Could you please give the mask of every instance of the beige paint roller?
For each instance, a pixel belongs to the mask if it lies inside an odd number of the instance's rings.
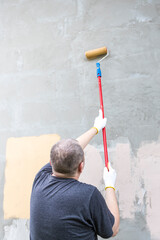
[[[107,53],[107,49],[105,46],[103,47],[91,50],[85,52],[85,57],[86,55],[87,59],[92,59],[96,58],[101,55],[106,55]]]

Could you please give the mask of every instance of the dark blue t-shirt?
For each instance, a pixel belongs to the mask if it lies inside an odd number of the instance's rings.
[[[30,206],[30,240],[82,240],[96,240],[98,235],[104,238],[108,238],[112,236],[112,227],[114,223],[114,218],[109,210],[103,197],[96,187],[83,183],[71,178],[60,178],[52,176],[52,168],[48,162],[37,174],[34,181],[32,190]]]

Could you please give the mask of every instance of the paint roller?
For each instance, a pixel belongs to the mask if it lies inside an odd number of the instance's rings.
[[[86,58],[92,60],[90,59],[94,59],[100,56],[105,55],[104,57],[99,60],[96,64],[97,68],[97,74],[99,89],[100,105],[100,107],[102,111],[102,116],[104,119],[104,112],[103,97],[102,92],[101,75],[100,62],[109,56],[109,52],[106,47],[102,47],[97,49],[86,51],[85,54]],[[105,161],[105,165],[109,172],[108,159],[107,143],[106,134],[106,128],[103,128],[102,131],[103,139],[104,153]]]
[[[102,55],[106,55],[107,53],[107,48],[106,47],[102,47],[97,49],[86,51],[85,54],[88,60],[89,59],[94,59]]]

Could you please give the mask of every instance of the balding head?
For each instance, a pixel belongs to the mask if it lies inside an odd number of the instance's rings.
[[[80,163],[84,161],[84,154],[83,150],[79,144],[78,141],[71,139],[66,139],[60,141],[53,146],[51,150],[50,157],[53,169],[55,172],[63,174],[69,176],[73,176],[76,172],[78,168]]]

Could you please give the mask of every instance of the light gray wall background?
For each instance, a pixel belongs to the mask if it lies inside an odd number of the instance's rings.
[[[0,204],[0,239],[5,240],[11,239],[21,240],[28,239],[28,221],[11,219],[7,221],[3,221],[3,191],[5,179],[4,174],[5,164],[6,142],[9,137],[38,136],[42,134],[57,133],[62,137],[76,137],[92,126],[94,119],[97,114],[99,107],[98,85],[96,75],[96,61],[87,61],[84,55],[85,51],[106,45],[110,51],[110,57],[101,64],[105,113],[108,119],[108,126],[107,133],[109,152],[117,144],[125,143],[129,144],[132,157],[137,157],[137,153],[144,143],[152,143],[159,144],[160,128],[160,87],[159,83],[160,67],[160,0],[154,0],[65,0],[0,0],[0,7]],[[146,195],[149,191],[145,188],[143,179],[141,179],[141,188],[146,189],[141,201],[141,205],[139,209],[139,202],[135,196],[132,218],[121,216],[120,232],[115,239],[132,240],[148,240],[152,239],[157,240],[159,232],[149,224]],[[102,139],[100,134],[92,142],[102,153]],[[154,153],[149,157],[150,164],[154,164]],[[121,213],[123,213],[123,208],[119,201]],[[139,170],[138,165],[133,170]],[[116,193],[120,196],[121,190]],[[130,193],[126,189],[126,195]],[[134,165],[133,160],[130,165]]]

